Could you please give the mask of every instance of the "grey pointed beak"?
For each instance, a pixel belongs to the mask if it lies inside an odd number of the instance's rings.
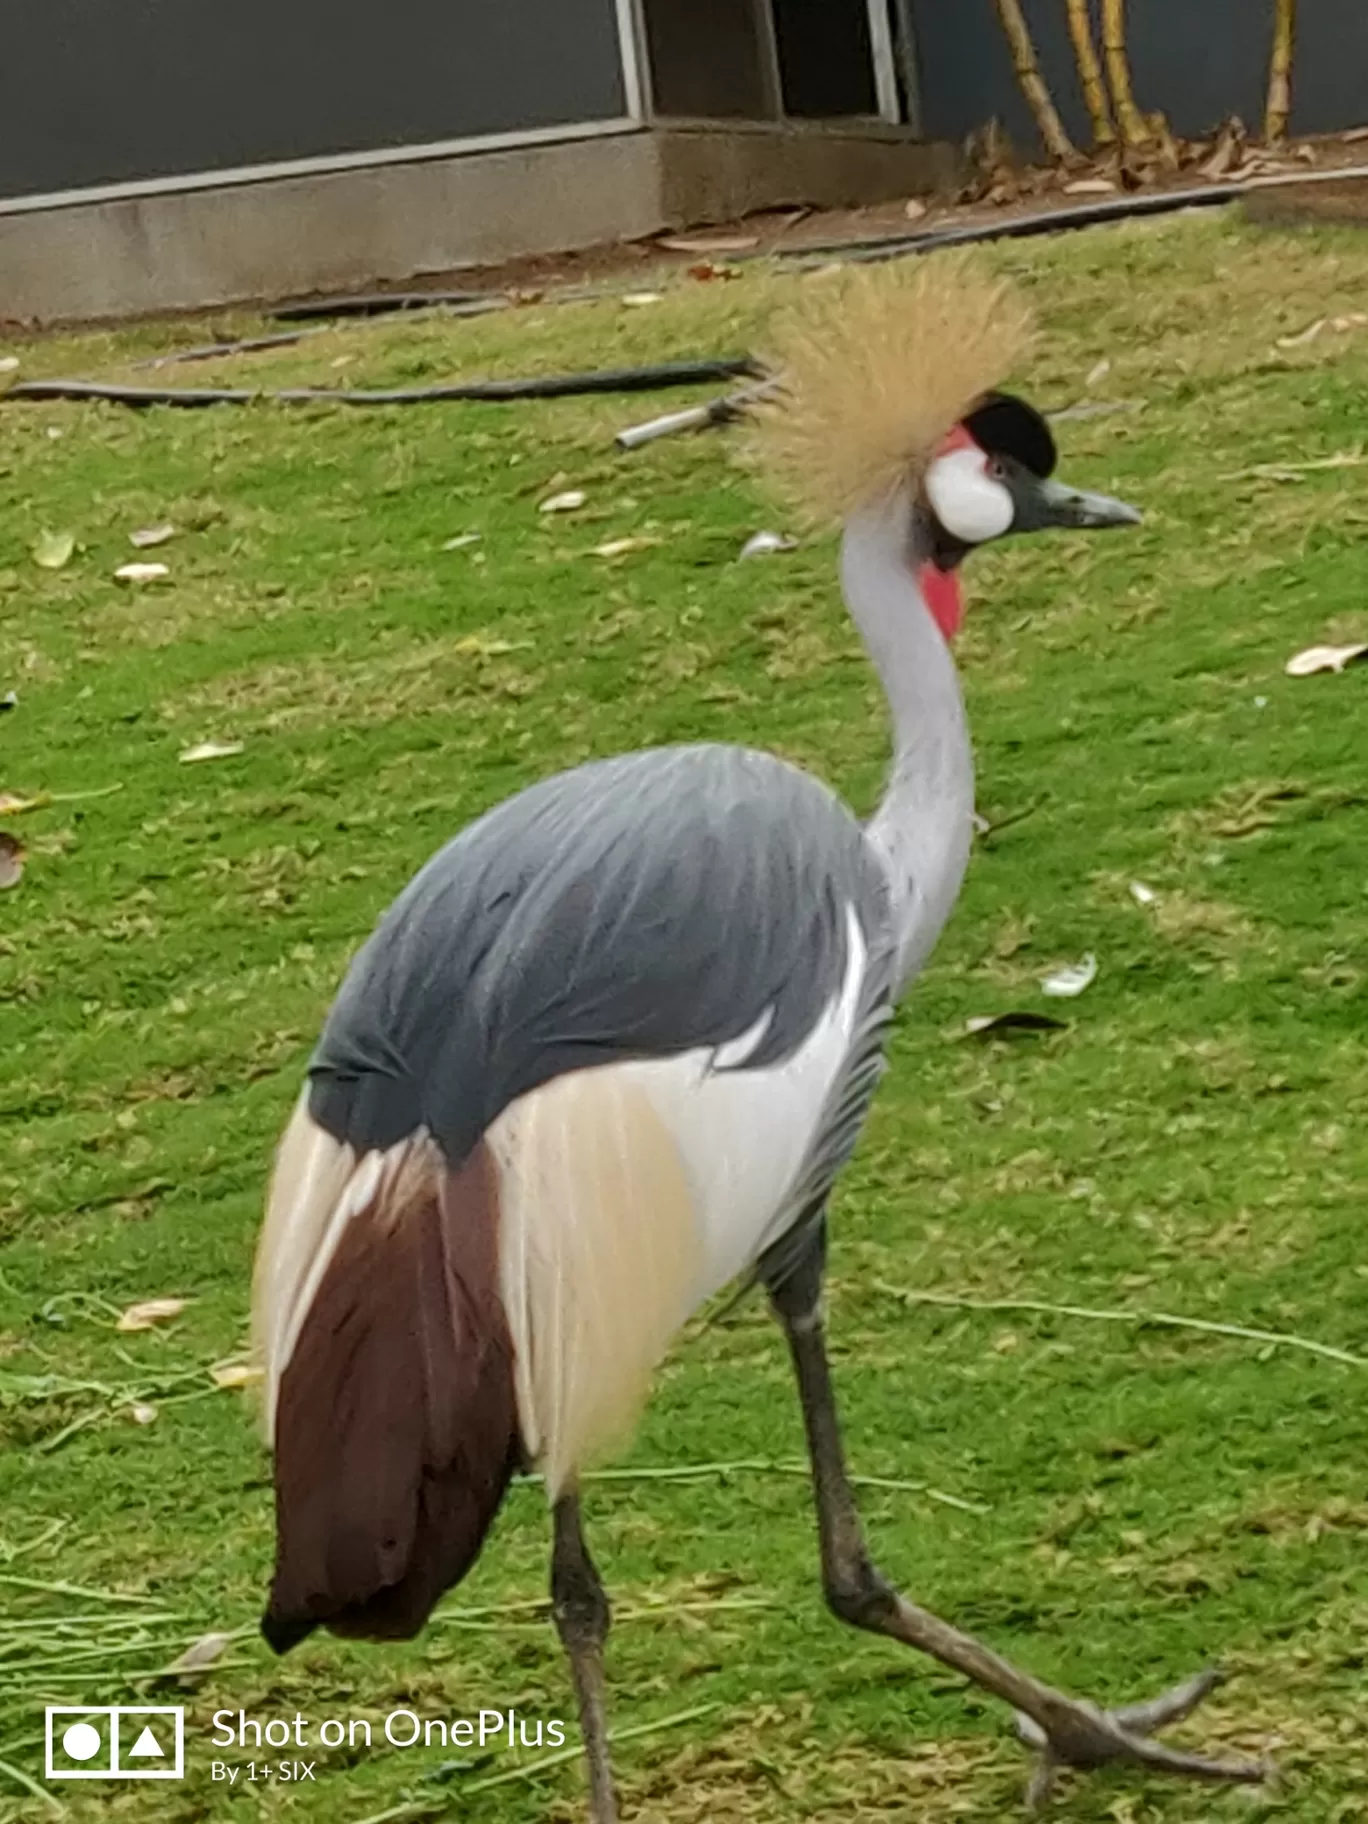
[[[1076,490],[1056,481],[1047,479],[1038,484],[1037,498],[1041,528],[1082,529],[1103,529],[1141,524],[1143,516],[1140,511],[1121,500],[1098,493]]]

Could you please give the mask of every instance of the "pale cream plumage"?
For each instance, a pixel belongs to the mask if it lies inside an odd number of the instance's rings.
[[[619,1067],[563,1075],[510,1105],[486,1135],[498,1174],[502,1295],[515,1350],[517,1402],[525,1450],[543,1473],[551,1496],[573,1481],[574,1472],[621,1444],[638,1416],[659,1360],[694,1304],[704,1246],[700,1219],[677,1146],[646,1092]],[[263,1424],[271,1442],[280,1385],[314,1297],[348,1226],[364,1209],[396,1219],[414,1192],[433,1193],[443,1167],[435,1146],[425,1134],[361,1157],[317,1126],[308,1111],[306,1094],[300,1097],[279,1149],[254,1283],[254,1354],[263,1377]]]
[[[357,1162],[353,1150],[325,1132],[309,1117],[307,1088],[301,1092],[277,1149],[264,1226],[258,1244],[253,1282],[252,1313],[253,1359],[264,1380],[263,1425],[268,1443],[272,1441],[278,1385],[308,1303],[308,1289],[321,1272],[331,1251],[326,1245],[329,1228]]]
[[[609,1066],[561,1075],[508,1107],[486,1135],[499,1172],[501,1225],[500,1260],[504,1307],[515,1349],[517,1397],[524,1447],[543,1471],[550,1498],[573,1485],[575,1473],[623,1442],[639,1414],[659,1360],[692,1307],[703,1242],[699,1215],[676,1143],[646,1093],[622,1068]]]

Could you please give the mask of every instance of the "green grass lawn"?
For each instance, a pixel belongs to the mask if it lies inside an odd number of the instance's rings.
[[[472,815],[526,782],[595,754],[684,738],[742,739],[794,756],[869,807],[886,757],[881,701],[838,600],[831,540],[739,564],[743,538],[777,519],[714,435],[617,455],[611,433],[670,399],[388,410],[0,407],[0,686],[21,700],[0,722],[0,791],[96,795],[0,818],[29,848],[25,877],[0,906],[0,1818],[303,1819],[353,1824],[408,1804],[509,1824],[577,1815],[577,1763],[473,1790],[537,1755],[420,1747],[320,1754],[313,1784],[212,1783],[209,1761],[282,1758],[211,1748],[210,1716],[467,1716],[488,1707],[569,1720],[569,1681],[544,1610],[547,1522],[536,1487],[515,1488],[480,1566],[416,1643],[380,1649],[319,1638],[279,1663],[254,1636],[272,1545],[268,1468],[244,1394],[210,1377],[244,1347],[249,1267],[271,1150],[346,959],[420,861]],[[1368,330],[1351,322],[1368,286],[1363,236],[1270,236],[1206,214],[997,251],[1036,299],[1045,332],[1025,389],[1047,407],[1093,396],[1139,407],[1060,425],[1066,476],[1144,505],[1138,533],[1024,541],[974,562],[962,659],[988,817],[1025,815],[979,847],[959,912],[898,1023],[890,1075],[835,1206],[830,1325],[851,1450],[877,1557],[908,1590],[1056,1682],[1109,1703],[1145,1694],[1217,1659],[1233,1676],[1183,1739],[1281,1761],[1279,1794],[1184,1789],[1117,1774],[1069,1787],[1058,1815],[1083,1820],[1368,1819],[1368,1359],[1365,673],[1288,679],[1284,660],[1325,638],[1368,638]],[[829,1620],[819,1595],[798,1415],[780,1337],[757,1299],[680,1340],[624,1471],[591,1486],[590,1533],[619,1610],[609,1663],[629,1817],[697,1823],[1012,1816],[1024,1774],[1003,1715],[927,1662]],[[603,303],[330,329],[295,348],[170,377],[382,385],[747,350],[798,279],[752,268],[728,285],[672,281],[652,308]],[[131,1700],[189,1704],[186,1783],[35,1792],[45,1704]],[[205,339],[205,323],[21,347],[25,371],[118,375],[140,353]],[[172,520],[171,583],[132,590],[112,580],[134,527]],[[966,1041],[971,1016],[1064,1007],[1065,1032]],[[206,1631],[236,1637],[197,1689],[148,1681]],[[1043,1001],[1039,978],[1091,950],[1101,973],[1076,1003]],[[1141,1321],[1147,1312],[1293,1335],[1356,1357]],[[173,1323],[122,1335],[118,1311],[159,1295],[192,1301]],[[71,563],[44,571],[30,553],[43,531],[76,536]],[[240,756],[185,766],[178,755],[201,741],[242,742]],[[589,495],[579,513],[540,515],[538,501],[571,485]],[[1137,1315],[1137,1321],[989,1306],[1015,1300]]]

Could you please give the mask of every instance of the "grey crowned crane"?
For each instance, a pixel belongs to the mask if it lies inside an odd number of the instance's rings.
[[[1133,508],[1053,481],[1054,442],[1040,415],[995,389],[1023,348],[1027,318],[1010,292],[952,258],[813,287],[779,348],[785,387],[754,429],[760,456],[843,522],[843,593],[887,694],[895,748],[888,790],[867,826],[805,771],[740,745],[677,746],[593,762],[535,784],[476,820],[420,870],[359,953],[331,1010],[278,1156],[255,1276],[255,1320],[274,1461],[278,1550],[263,1632],[283,1652],[321,1626],[348,1637],[409,1638],[472,1565],[512,1476],[539,1471],[552,1509],[552,1607],[577,1690],[594,1824],[617,1818],[607,1739],[603,1658],[610,1608],[583,1535],[578,1473],[624,1435],[673,1336],[705,1299],[744,1275],[765,1286],[792,1353],[810,1450],[825,1596],[838,1617],[928,1653],[1014,1707],[1020,1732],[1038,1750],[1037,1793],[1057,1766],[1121,1762],[1211,1780],[1257,1780],[1262,1769],[1171,1751],[1152,1736],[1206,1695],[1208,1675],[1145,1705],[1108,1712],[1052,1689],[905,1598],[873,1567],[846,1472],[821,1319],[826,1203],[875,1093],[891,1010],[931,950],[956,899],[969,855],[974,804],[971,746],[949,642],[959,623],[958,565],[970,549],[1009,532],[1130,525]]]

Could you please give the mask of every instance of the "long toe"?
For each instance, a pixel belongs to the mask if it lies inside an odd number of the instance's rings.
[[[1154,1732],[1191,1714],[1221,1681],[1219,1672],[1205,1672],[1150,1700],[1104,1711],[1094,1705],[1057,1697],[1038,1718],[1017,1713],[1017,1735],[1041,1756],[1028,1789],[1028,1804],[1038,1808],[1049,1798],[1058,1771],[1065,1767],[1087,1770],[1114,1764],[1129,1764],[1154,1772],[1215,1783],[1263,1783],[1275,1775],[1270,1763],[1216,1759],[1173,1749],[1153,1739]]]

